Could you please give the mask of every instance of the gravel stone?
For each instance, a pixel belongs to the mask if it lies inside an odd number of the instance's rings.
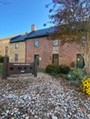
[[[30,74],[28,74],[14,75],[7,78],[9,79],[5,80],[0,80],[0,119],[90,119],[90,97],[87,96],[82,93],[79,88],[71,85],[68,81],[64,80],[61,78],[57,79],[44,73],[38,73],[38,75],[39,76],[35,77]]]

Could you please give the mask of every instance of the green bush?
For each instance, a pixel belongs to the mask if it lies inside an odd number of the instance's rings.
[[[79,78],[79,80],[83,79],[83,78],[85,75],[83,70],[78,68],[79,69],[74,69],[69,72],[67,76],[67,79],[70,80],[78,80]]]
[[[50,64],[52,65],[48,65],[45,70],[46,73],[53,74],[59,74],[60,73],[59,68],[59,66],[54,65]]]
[[[0,74],[2,74],[3,70],[3,66],[4,65],[0,64]]]
[[[66,65],[60,65],[59,67],[60,73],[67,74],[69,73],[70,69],[70,67]]]
[[[5,57],[1,56],[0,57],[0,63],[3,63],[3,58]]]
[[[45,72],[50,74],[56,76],[61,73],[64,74],[68,74],[70,70],[70,67],[66,65],[62,65],[58,66],[59,65],[51,65],[53,64],[49,65],[46,67]]]

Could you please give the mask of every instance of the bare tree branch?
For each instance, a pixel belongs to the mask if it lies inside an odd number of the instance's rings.
[[[89,49],[90,39],[90,0],[52,0],[52,6],[53,6],[54,4],[55,6],[54,8],[52,7],[52,12],[51,10],[50,13],[50,17],[51,23],[53,23],[54,24],[56,28],[55,33],[54,32],[51,36],[52,39],[60,39],[61,43],[77,43],[81,46],[81,50],[83,48],[85,63],[86,61],[86,66],[90,73],[90,62],[89,64],[90,58],[89,51],[90,47]]]

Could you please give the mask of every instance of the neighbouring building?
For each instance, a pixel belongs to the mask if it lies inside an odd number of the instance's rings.
[[[6,37],[8,38],[4,38],[0,39],[0,56],[5,56],[6,53],[9,57],[10,51],[9,45],[10,39],[10,37]]]
[[[25,52],[26,49],[25,42],[24,42],[26,37],[26,33],[25,35],[19,35],[11,38],[10,41],[10,54],[9,61],[12,62],[16,62],[25,63],[26,55],[25,54],[26,50]]]

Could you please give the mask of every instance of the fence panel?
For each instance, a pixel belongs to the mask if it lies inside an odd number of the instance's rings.
[[[4,79],[8,78],[6,77],[9,76],[11,74],[19,74],[32,73],[36,78],[37,74],[37,62],[36,61],[33,63],[9,63],[9,59],[10,58],[6,57],[4,59],[4,66],[2,78]]]
[[[29,64],[21,63],[18,64],[14,63],[9,63],[8,68],[8,74],[19,74],[28,73],[32,73],[33,75],[34,71],[34,63]]]

